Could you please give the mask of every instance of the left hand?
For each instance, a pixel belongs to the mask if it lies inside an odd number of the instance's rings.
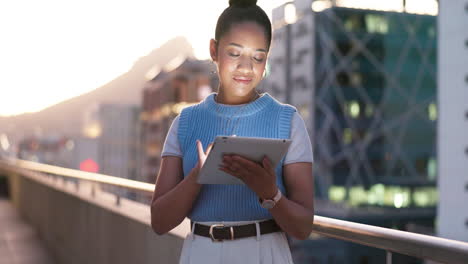
[[[223,165],[219,169],[241,180],[261,198],[266,199],[270,199],[274,197],[278,189],[276,182],[276,173],[270,161],[266,156],[263,158],[262,165],[245,158],[238,155],[224,155],[223,160]]]

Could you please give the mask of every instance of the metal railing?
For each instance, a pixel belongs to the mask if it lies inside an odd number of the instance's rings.
[[[411,256],[443,263],[458,264],[464,264],[468,263],[468,243],[459,241],[386,228],[335,219],[316,215],[314,218],[313,228],[313,232],[323,236],[351,242],[382,249],[387,251],[386,263],[391,263],[392,259],[392,252],[399,253]],[[15,167],[25,169],[77,179],[123,187],[129,189],[141,192],[150,193],[154,192],[154,184],[145,183],[111,176],[101,174],[85,172],[22,160],[11,160],[7,162],[0,161],[0,167],[4,164],[11,167]]]

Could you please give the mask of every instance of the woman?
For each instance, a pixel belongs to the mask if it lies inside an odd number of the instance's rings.
[[[152,226],[156,234],[164,234],[181,223],[186,216],[192,220],[192,231],[185,240],[179,263],[293,263],[285,233],[299,239],[307,239],[312,229],[314,212],[313,203],[312,153],[310,140],[304,122],[293,106],[282,104],[267,93],[260,94],[255,90],[263,77],[272,35],[271,22],[263,10],[256,5],[256,0],[229,0],[230,5],[218,18],[215,36],[210,42],[210,55],[217,67],[220,82],[217,93],[212,93],[200,103],[186,108],[174,119],[163,148],[162,159],[151,206]],[[236,155],[225,155],[221,170],[244,181],[245,185],[202,185],[197,183],[197,175],[211,149],[209,145],[217,135],[234,135],[242,136],[278,138],[292,138],[292,143],[285,157],[275,169],[266,156],[261,165]]]

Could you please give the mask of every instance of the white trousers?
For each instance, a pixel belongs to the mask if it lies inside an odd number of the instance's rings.
[[[179,264],[258,264],[293,264],[290,249],[284,232],[277,232],[261,235],[257,224],[257,236],[232,240],[227,240],[220,242],[213,242],[211,238],[195,235],[192,232],[188,234],[184,242],[179,262]],[[251,223],[258,223],[259,221],[242,221],[240,222],[197,222],[206,225],[217,224],[222,224],[229,226],[241,225]]]

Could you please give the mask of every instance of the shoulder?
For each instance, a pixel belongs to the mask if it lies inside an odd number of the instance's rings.
[[[300,114],[299,112],[295,112],[293,115],[291,123],[291,128],[292,134],[301,135],[301,137],[304,136],[308,135],[307,127],[303,118]]]
[[[214,98],[214,93],[209,94],[206,98],[199,102],[194,104],[192,104],[183,108],[181,112],[181,116],[184,115],[186,115],[194,111],[204,110],[208,110],[210,103],[211,105],[213,100],[214,102],[213,96]]]
[[[172,122],[172,126],[178,127],[180,116],[180,114],[178,115],[174,118]]]
[[[294,106],[290,104],[284,103],[281,102],[274,97],[268,93],[266,91],[265,96],[269,96],[271,98],[271,102],[278,107],[282,108],[284,110],[292,113],[297,112],[297,108]]]
[[[185,122],[190,119],[190,118],[192,115],[192,113],[201,111],[209,109],[208,108],[208,101],[213,99],[209,98],[213,96],[213,94],[211,94],[208,96],[203,100],[197,103],[189,105],[183,108],[180,113],[180,122]]]
[[[180,114],[181,116],[184,115],[188,114],[197,109],[201,107],[199,106],[203,103],[201,102],[199,103],[193,104],[185,107],[182,109]]]
[[[305,123],[304,119],[303,118],[299,112],[298,113],[297,108],[293,115],[293,122],[297,124],[301,124]]]

